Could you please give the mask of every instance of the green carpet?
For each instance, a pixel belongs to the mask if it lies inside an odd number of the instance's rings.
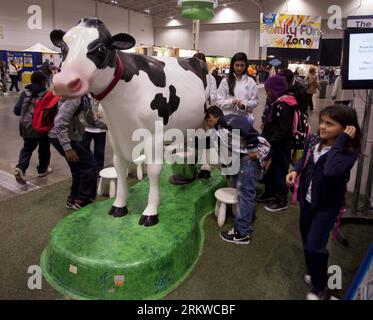
[[[181,286],[167,296],[167,299],[304,299],[308,287],[303,282],[302,277],[304,269],[303,255],[298,227],[299,210],[291,208],[286,213],[270,214],[264,211],[262,204],[257,209],[257,218],[254,225],[255,231],[251,245],[241,247],[223,242],[219,237],[215,216],[211,213],[205,221],[205,246],[204,251],[192,273]],[[0,203],[0,215],[1,219],[0,230],[0,299],[61,299],[64,298],[43,281],[43,290],[28,290],[27,283],[29,266],[39,264],[40,255],[47,245],[51,231],[58,222],[72,212],[64,207],[70,184],[70,180],[5,201]],[[338,294],[341,298],[348,289],[370,244],[373,240],[373,225],[350,224],[343,226],[343,231],[350,243],[350,248],[343,247],[337,242],[330,242],[330,264],[341,265],[343,272],[343,288]],[[233,224],[233,218],[229,218],[224,229],[230,228]]]

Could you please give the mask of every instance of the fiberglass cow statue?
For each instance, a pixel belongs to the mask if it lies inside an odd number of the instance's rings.
[[[148,129],[152,135],[144,140],[144,150],[147,161],[147,169],[150,185],[147,206],[138,223],[147,227],[158,224],[157,210],[159,205],[159,180],[162,169],[163,153],[152,152],[154,146],[163,146],[163,131],[172,128],[182,129],[185,134],[187,129],[203,128],[204,111],[206,103],[207,77],[208,72],[206,64],[197,59],[155,58],[143,55],[120,52],[135,46],[135,39],[130,35],[123,33],[112,36],[101,20],[94,18],[85,18],[66,33],[61,30],[53,30],[50,35],[52,43],[61,49],[63,60],[61,72],[54,77],[53,86],[55,94],[67,98],[77,98],[90,92],[102,104],[114,151],[114,164],[118,177],[118,184],[116,198],[109,214],[115,217],[122,217],[128,213],[126,200],[128,196],[127,173],[128,164],[132,161],[132,152],[138,142],[131,141],[136,129]],[[157,133],[154,122],[162,120],[162,134]]]

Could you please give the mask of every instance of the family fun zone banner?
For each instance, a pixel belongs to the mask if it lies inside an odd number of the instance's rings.
[[[260,24],[260,46],[263,47],[288,48],[313,49],[319,49],[320,38],[321,34],[321,16],[311,16],[299,15],[279,14],[273,13],[265,14],[261,13]]]

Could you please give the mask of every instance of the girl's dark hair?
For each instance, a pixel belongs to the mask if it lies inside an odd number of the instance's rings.
[[[207,120],[212,114],[215,118],[219,118],[224,116],[224,114],[223,112],[219,107],[215,106],[210,106],[206,111],[205,116],[205,120]]]
[[[234,72],[234,63],[238,61],[244,61],[246,65],[245,68],[245,70],[243,74],[247,74],[248,76],[248,59],[246,54],[242,52],[239,52],[234,55],[231,60],[230,70],[229,74],[228,79],[229,92],[231,96],[234,96],[234,91],[236,82],[236,78]]]
[[[360,154],[361,150],[361,139],[362,137],[357,114],[355,109],[344,105],[339,105],[335,104],[337,105],[332,105],[325,108],[320,112],[320,115],[319,119],[321,123],[321,117],[327,115],[333,120],[341,124],[345,128],[348,126],[354,126],[356,129],[355,139],[354,137],[347,146],[347,150],[352,151],[354,150]]]

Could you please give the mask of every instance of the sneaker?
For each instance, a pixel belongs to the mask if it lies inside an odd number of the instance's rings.
[[[73,209],[79,210],[80,209],[87,206],[92,203],[92,201],[88,199],[89,200],[84,200],[76,199],[73,206]]]
[[[264,192],[264,193],[259,196],[257,196],[255,200],[256,200],[257,203],[263,203],[268,202],[274,200],[275,200],[275,196],[268,194]]]
[[[325,290],[318,292],[314,291],[316,290],[311,290],[306,296],[306,300],[315,301],[319,300],[323,300],[325,296]]]
[[[270,202],[263,208],[267,211],[270,212],[278,212],[283,211],[288,209],[287,201],[279,200],[274,200]]]
[[[227,242],[232,243],[239,245],[248,245],[250,242],[250,235],[242,236],[239,234],[236,228],[231,229],[231,230],[223,232],[220,233],[220,237],[223,238],[221,239]]]
[[[9,93],[8,92],[4,92],[4,96],[9,96]]]
[[[18,183],[22,185],[26,185],[27,183],[27,181],[26,181],[24,172],[19,168],[16,168],[14,171],[15,178]]]
[[[304,273],[304,281],[307,285],[311,286],[312,284],[312,279],[310,274],[306,273],[305,275]]]
[[[68,197],[66,203],[66,208],[71,209],[75,209],[74,206],[75,199],[73,197],[69,196]]]
[[[39,177],[41,178],[46,176],[52,173],[53,171],[53,169],[49,167],[48,168],[44,173],[39,173],[38,176]]]

